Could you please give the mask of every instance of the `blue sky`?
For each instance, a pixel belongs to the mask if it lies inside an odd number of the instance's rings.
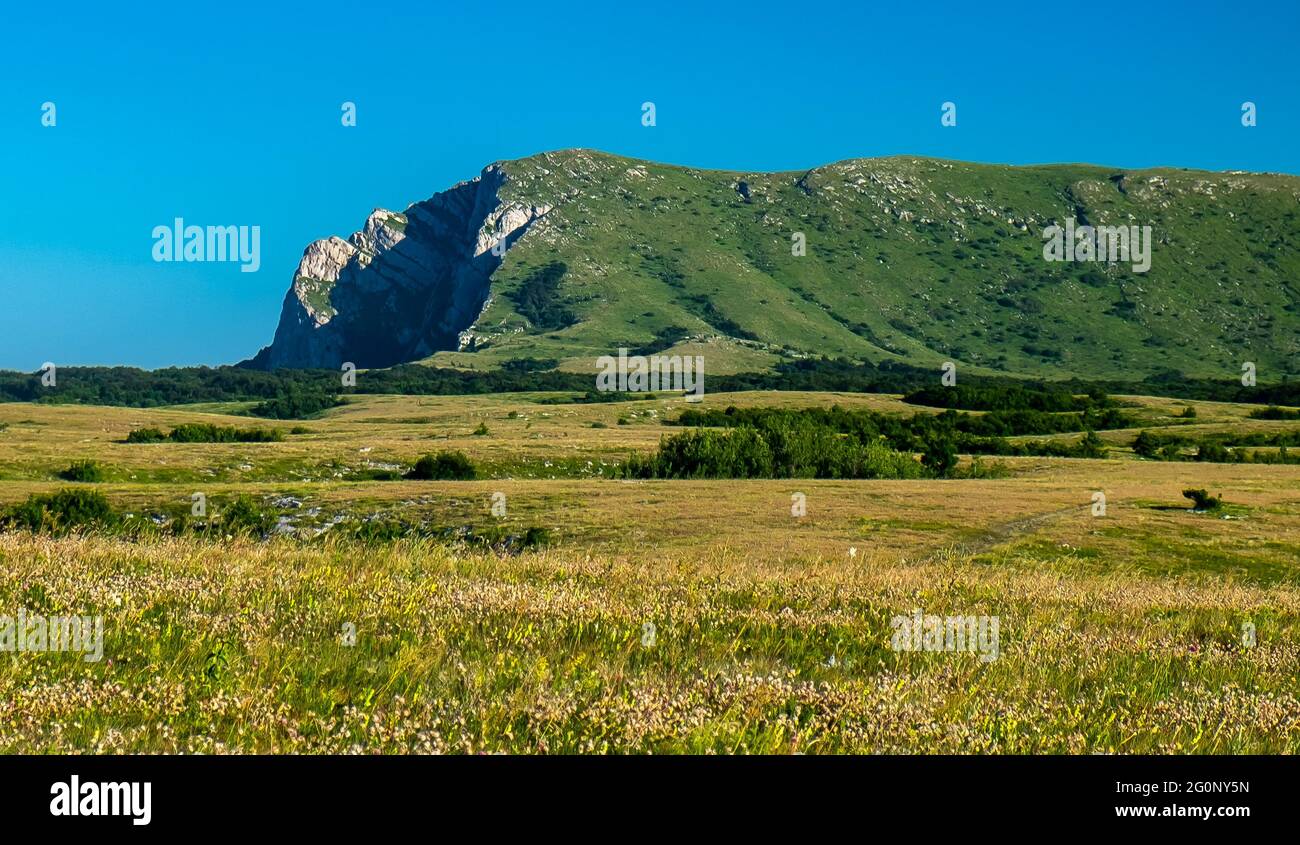
[[[798,169],[852,157],[910,153],[1007,164],[1080,161],[1127,167],[1162,165],[1300,173],[1300,79],[1296,51],[1300,3],[1098,3],[1010,12],[972,3],[520,3],[503,0],[490,4],[367,4],[319,2],[289,10],[277,4],[155,4],[125,11],[100,4],[10,4],[0,56],[0,368],[35,370],[43,363],[156,366],[233,363],[270,341],[290,278],[305,245],[318,237],[355,231],[373,207],[399,208],[474,175],[490,161],[575,145],[674,163],[743,170]],[[229,263],[154,263],[151,231],[179,216],[194,224],[261,226],[261,270],[250,274]],[[1239,109],[1246,99],[1258,105],[1258,127],[1242,128]],[[957,103],[958,126],[940,127],[940,105]],[[342,102],[357,103],[357,127],[340,125]],[[643,101],[656,102],[657,127],[640,125]],[[41,126],[41,103],[56,104],[57,126]]]

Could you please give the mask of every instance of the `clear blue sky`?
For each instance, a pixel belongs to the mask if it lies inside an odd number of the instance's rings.
[[[373,207],[399,208],[478,173],[486,163],[574,145],[694,166],[754,170],[805,168],[849,157],[908,153],[1007,163],[1082,161],[1129,167],[1161,165],[1300,173],[1300,3],[1277,2],[1138,2],[1024,6],[1012,14],[988,3],[760,2],[565,3],[500,1],[492,3],[313,3],[288,11],[278,3],[152,4],[131,12],[78,2],[7,4],[0,68],[0,367],[33,371],[43,363],[157,366],[234,363],[270,341],[296,261],[311,239],[355,231]],[[153,263],[151,230],[179,215],[191,223],[260,225],[261,271],[242,274],[236,264]],[[1258,103],[1259,126],[1242,129],[1239,108],[1246,99]],[[939,126],[942,102],[958,104],[958,127]],[[339,125],[344,100],[358,104],[358,127]],[[656,102],[658,126],[641,127],[641,102]],[[56,103],[58,126],[41,127],[41,103]]]

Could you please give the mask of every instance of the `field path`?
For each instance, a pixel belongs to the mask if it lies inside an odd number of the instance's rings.
[[[977,538],[960,542],[952,546],[945,547],[945,552],[954,548],[961,556],[972,557],[990,551],[1015,537],[1037,529],[1065,515],[1089,510],[1091,504],[1073,505],[1063,508],[1022,517],[990,526]],[[932,562],[940,556],[940,551],[935,551],[922,560],[926,562]]]

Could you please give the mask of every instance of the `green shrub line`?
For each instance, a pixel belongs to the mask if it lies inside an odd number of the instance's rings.
[[[1277,432],[1231,433],[1203,437],[1199,440],[1186,436],[1141,430],[1130,445],[1135,454],[1145,459],[1163,461],[1189,461],[1220,463],[1277,464],[1300,464],[1300,454],[1292,454],[1287,447],[1300,446],[1300,431]],[[1277,453],[1247,451],[1252,447],[1277,447]],[[1194,449],[1191,453],[1185,452],[1186,447]]]
[[[827,428],[804,424],[797,426],[768,426],[761,430],[747,425],[724,431],[700,428],[662,439],[658,451],[652,455],[632,454],[620,469],[627,478],[820,478],[873,479],[921,478],[933,473],[907,453],[897,452],[881,441],[862,442],[838,434]]]
[[[777,362],[773,372],[710,376],[710,392],[757,390],[820,391],[902,394],[938,407],[981,405],[970,410],[1048,410],[1061,404],[1085,401],[1098,411],[1098,401],[1064,398],[1079,395],[1131,394],[1279,406],[1300,406],[1300,380],[1245,388],[1238,379],[1193,378],[1178,372],[1157,373],[1144,379],[1047,382],[996,376],[965,375],[963,384],[952,388],[934,388],[936,369],[889,362],[876,365],[840,358],[820,357]],[[316,414],[340,402],[339,371],[326,369],[266,370],[264,361],[255,359],[239,366],[168,368],[150,371],[127,367],[60,367],[58,387],[48,388],[41,384],[41,373],[0,371],[0,402],[76,403],[136,407],[150,407],[206,402],[257,402],[250,414],[282,418]],[[369,370],[347,394],[458,395],[548,391],[592,392],[589,400],[599,401],[610,396],[595,391],[591,375],[504,367],[499,371],[459,371],[406,363],[392,368]],[[563,322],[569,315],[552,312],[546,295],[557,268],[539,276],[536,290],[530,288],[524,298],[535,317],[545,322]],[[940,390],[960,391],[950,397]]]
[[[339,396],[331,392],[293,390],[260,403],[249,409],[248,413],[253,416],[275,419],[307,419],[315,417],[327,410],[346,403]]]
[[[1300,420],[1300,409],[1286,409],[1273,405],[1260,409],[1255,409],[1250,412],[1249,416],[1254,419],[1269,420]]]
[[[185,443],[280,442],[284,440],[284,433],[278,429],[256,428],[239,428],[231,426],[220,426],[208,423],[186,423],[175,427],[170,433],[165,434],[158,428],[148,427],[131,431],[124,442],[135,444],[168,442]]]
[[[121,520],[102,493],[83,488],[61,490],[50,494],[32,494],[25,502],[11,506],[0,512],[0,530],[24,529],[36,532],[60,535],[79,529],[112,529],[118,526]]]
[[[829,408],[786,409],[756,408],[697,411],[693,409],[683,410],[676,420],[665,420],[665,425],[686,425],[708,427],[735,427],[745,425],[761,429],[773,426],[808,425],[851,436],[862,443],[883,439],[895,451],[914,453],[932,451],[936,442],[950,442],[957,454],[1008,456],[1042,456],[1084,458],[1103,458],[1108,451],[1093,428],[1127,428],[1132,421],[1115,410],[1051,413],[1028,410],[995,411],[979,416],[947,410],[939,414],[918,413],[910,417],[892,416],[872,411],[848,410],[837,405]],[[1082,438],[1072,442],[1060,440],[1011,442],[1005,437],[1038,434],[1079,432],[1083,432]]]

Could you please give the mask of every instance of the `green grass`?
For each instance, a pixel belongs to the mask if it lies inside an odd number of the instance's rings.
[[[52,613],[70,609],[105,616],[104,660],[94,664],[66,654],[28,655],[0,666],[0,690],[10,703],[0,729],[0,751],[295,752],[802,753],[927,752],[1295,752],[1297,711],[1295,592],[1238,592],[1218,585],[1171,587],[1136,575],[1062,581],[1058,575],[974,570],[953,580],[962,559],[850,573],[841,562],[804,558],[797,569],[743,553],[702,554],[685,570],[656,559],[599,559],[561,550],[499,556],[422,543],[293,545],[168,540],[137,547],[107,539],[63,539],[53,548],[69,565],[60,580],[39,575],[40,547],[21,535],[0,535],[0,600]],[[986,664],[973,655],[895,652],[889,646],[890,618],[917,607],[998,616],[1000,659]],[[1246,648],[1239,634],[1244,621],[1256,625],[1258,643]]]
[[[1296,244],[1296,177],[1161,169],[1134,171],[1086,165],[1012,167],[904,157],[844,161],[806,172],[759,174],[696,170],[571,149],[508,162],[504,199],[528,205],[571,195],[508,252],[492,281],[494,297],[474,329],[487,344],[474,353],[439,353],[432,361],[471,365],[527,357],[560,359],[566,369],[592,368],[597,355],[656,343],[656,337],[720,338],[703,349],[732,373],[734,350],[825,355],[933,366],[952,359],[968,372],[1123,378],[1171,370],[1222,378],[1237,377],[1243,361],[1254,361],[1262,373],[1293,373],[1300,348],[1300,252]],[[1093,223],[1151,225],[1155,239],[1151,271],[1135,275],[1129,267],[1045,262],[1041,229],[1079,208]],[[558,265],[566,270],[545,296],[543,318],[540,282]],[[791,256],[791,232],[807,234],[807,256]],[[734,188],[743,177],[754,200],[746,204]]]

